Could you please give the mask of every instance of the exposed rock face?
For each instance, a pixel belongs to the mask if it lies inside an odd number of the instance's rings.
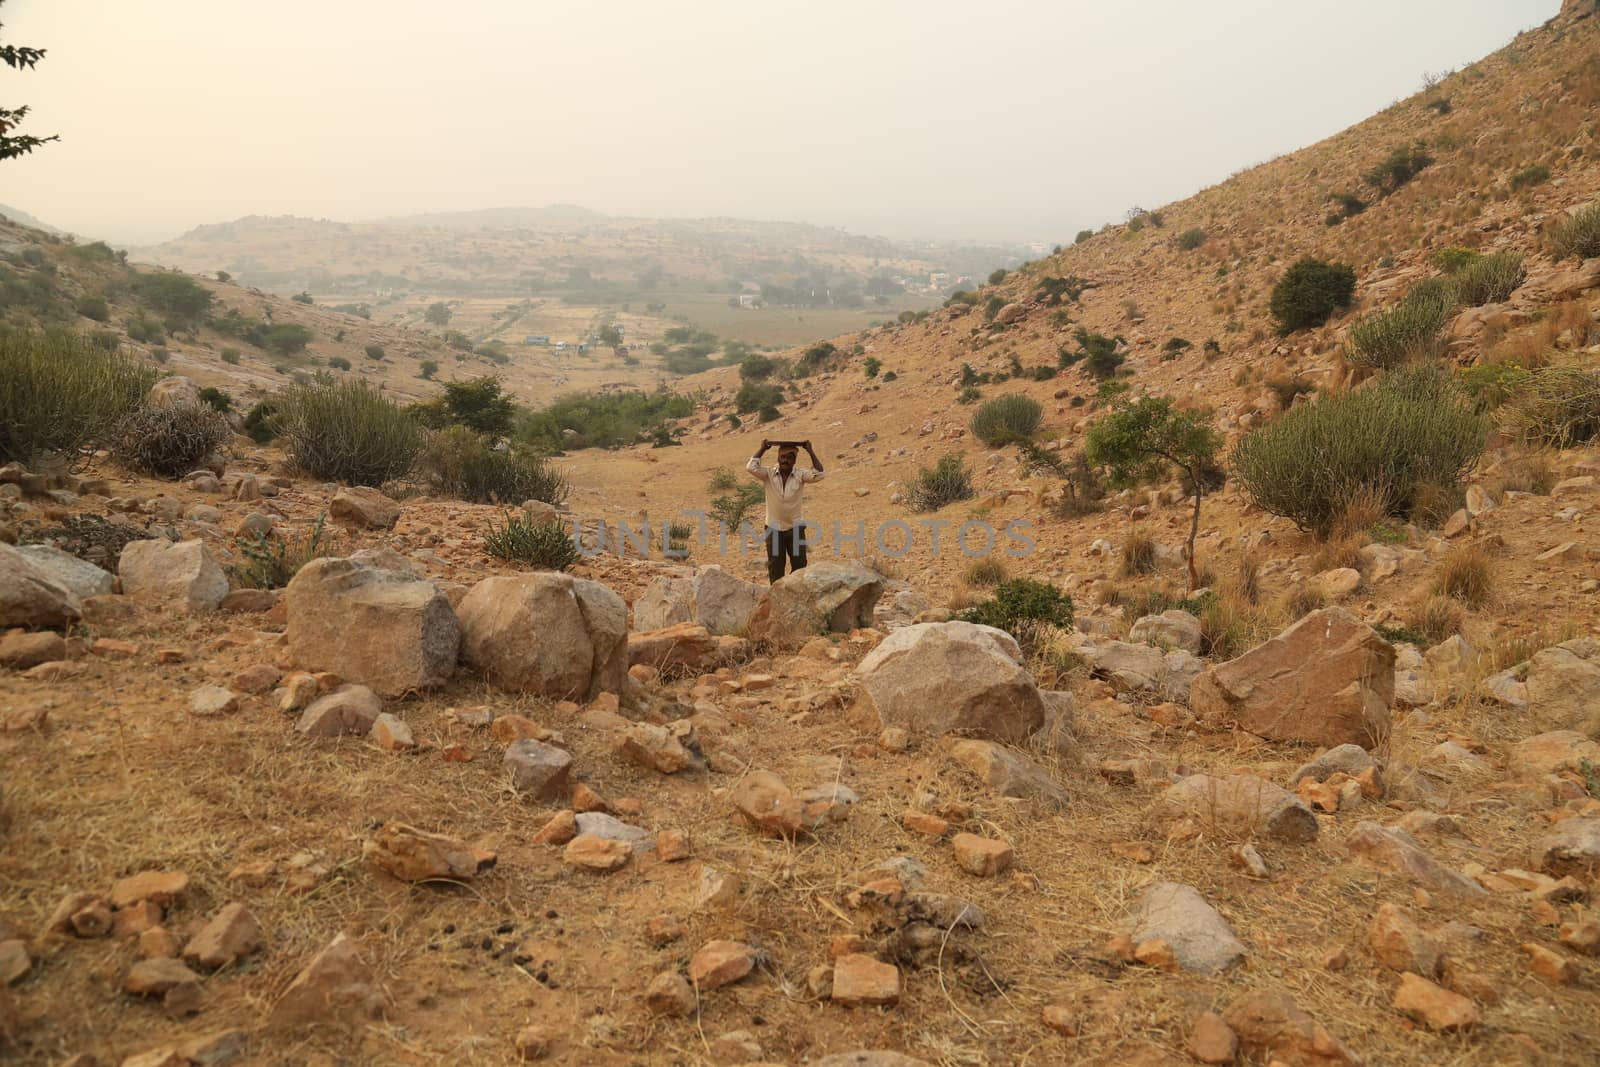
[[[336,523],[356,529],[391,529],[396,525],[401,513],[400,505],[377,490],[369,487],[347,487],[337,491],[329,506],[329,515]]]
[[[1585,637],[1574,639],[1540,651],[1529,662],[1526,679],[1528,705],[1526,711],[1531,726],[1547,730],[1576,729],[1592,735],[1600,729],[1600,640]]]
[[[591,700],[602,692],[621,692],[628,665],[627,610],[623,599],[603,584],[552,571],[507,577],[491,577],[478,582],[460,603],[463,659],[499,687],[515,691],[537,693],[551,699]]]
[[[1318,834],[1317,818],[1302,801],[1273,783],[1248,775],[1221,777],[1194,773],[1171,786],[1161,794],[1161,804],[1172,814],[1187,816],[1226,832],[1242,836],[1259,835],[1283,841],[1302,842],[1313,840]]]
[[[1251,733],[1274,740],[1330,746],[1353,743],[1369,749],[1387,730],[1394,694],[1394,650],[1377,633],[1343,608],[1326,608],[1310,614],[1274,638],[1231,661],[1214,667],[1193,680],[1190,705],[1200,718],[1215,723],[1231,723]]]
[[[441,685],[454,671],[461,637],[459,622],[446,596],[429,582],[403,572],[371,567],[353,559],[323,558],[307,563],[290,582],[286,591],[288,650],[295,665],[310,671],[332,671],[347,681],[363,683],[385,697]]]
[[[175,543],[163,540],[134,541],[125,546],[120,558],[118,571],[126,595],[145,603],[183,613],[198,613],[216,610],[228,592],[228,579],[203,542],[196,540]]]
[[[0,543],[0,627],[55,628],[63,627],[80,617],[82,610],[80,599],[67,589],[34,566],[19,550],[7,544]]]
[[[643,664],[659,669],[675,666],[708,667],[713,666],[720,652],[720,644],[705,626],[691,622],[680,622],[660,629],[627,634],[627,658],[629,666]]]
[[[114,576],[104,569],[70,554],[46,545],[25,545],[18,550],[37,571],[56,584],[66,589],[81,600],[89,597],[111,594],[114,589]]]
[[[766,590],[761,585],[738,578],[715,564],[697,568],[692,574],[661,576],[651,583],[634,604],[634,629],[642,631],[658,630],[680,623],[693,623],[703,626],[712,634],[743,634]]]
[[[1068,793],[1044,768],[1022,753],[992,742],[980,740],[960,740],[950,747],[951,756],[977,776],[1001,796],[1044,800],[1063,805],[1068,801]]]
[[[823,561],[792,573],[771,586],[751,621],[752,636],[764,636],[779,648],[795,648],[810,638],[827,632],[844,632],[872,625],[874,609],[883,590],[884,580],[879,573],[859,563],[847,561]]]
[[[1201,648],[1202,634],[1199,619],[1189,612],[1177,609],[1171,609],[1160,614],[1143,616],[1134,623],[1129,631],[1130,641],[1155,645],[1165,649],[1181,649],[1192,654],[1198,654]]]
[[[1160,882],[1149,887],[1141,897],[1132,914],[1133,939],[1136,943],[1159,938],[1170,946],[1179,965],[1186,970],[1213,975],[1233,965],[1244,957],[1245,949],[1225,919],[1193,887],[1171,882]]]
[[[1014,639],[1001,630],[966,622],[923,623],[896,630],[863,659],[856,670],[864,693],[884,727],[898,727],[926,736],[957,734],[1019,745],[1044,722],[1044,704],[1034,680],[1023,665],[1021,651]]]
[[[1146,644],[1113,640],[1082,640],[1075,649],[1097,677],[1104,677],[1116,691],[1127,693],[1155,693],[1170,701],[1187,702],[1193,679],[1205,669],[1204,663],[1183,649],[1166,650]]]

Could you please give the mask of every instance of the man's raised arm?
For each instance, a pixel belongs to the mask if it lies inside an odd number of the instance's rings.
[[[749,460],[746,465],[746,470],[754,477],[764,482],[767,480],[766,472],[761,463],[762,456],[771,446],[771,441],[762,438],[759,449]]]
[[[824,468],[809,439],[802,442],[802,446],[806,451],[810,459],[812,465],[813,471],[811,476],[808,480],[812,481],[821,480],[824,474]]]

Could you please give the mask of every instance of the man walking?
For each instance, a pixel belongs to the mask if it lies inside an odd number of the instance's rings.
[[[762,457],[774,443],[764,438],[758,450],[747,463],[747,471],[765,486],[766,527],[764,538],[766,544],[769,581],[774,583],[784,576],[786,558],[792,571],[806,567],[806,550],[802,537],[802,498],[804,484],[823,479],[824,469],[809,440],[797,443],[808,453],[813,468],[796,470],[794,465],[799,453],[796,444],[786,442],[779,445],[777,466],[773,469],[762,466]]]

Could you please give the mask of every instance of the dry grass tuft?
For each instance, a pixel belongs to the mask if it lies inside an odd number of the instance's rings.
[[[1141,534],[1131,534],[1125,542],[1122,549],[1120,573],[1124,578],[1151,574],[1156,570],[1158,560],[1156,543],[1148,536]]]
[[[1427,598],[1413,608],[1407,617],[1407,628],[1426,639],[1429,645],[1435,644],[1461,631],[1465,617],[1465,611],[1459,602],[1447,596],[1435,595]]]
[[[975,560],[967,567],[963,575],[963,580],[966,585],[979,588],[988,588],[997,586],[1007,580],[1008,572],[1003,560],[995,556],[990,556]]]
[[[1434,583],[1434,593],[1453,598],[1474,609],[1481,608],[1488,603],[1494,588],[1494,565],[1488,553],[1478,543],[1457,547],[1442,561]]]

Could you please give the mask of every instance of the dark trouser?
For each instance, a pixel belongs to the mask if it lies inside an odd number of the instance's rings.
[[[784,576],[786,556],[792,571],[804,568],[807,564],[806,549],[802,541],[802,528],[798,525],[788,530],[779,530],[767,526],[764,536],[767,553],[767,563],[769,582],[776,582]]]

